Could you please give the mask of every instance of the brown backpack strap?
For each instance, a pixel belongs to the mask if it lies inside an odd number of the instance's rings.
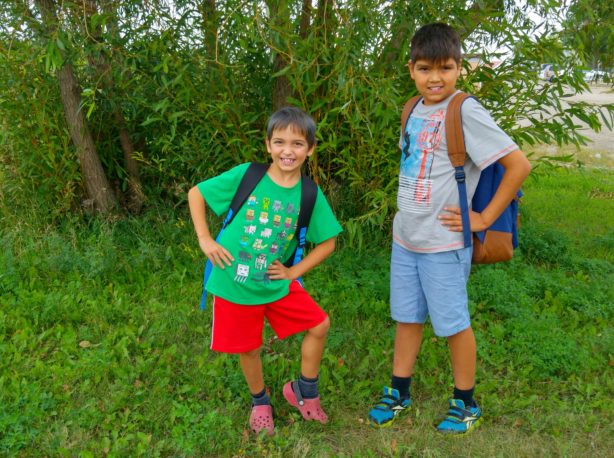
[[[464,166],[467,152],[466,151],[462,126],[461,107],[463,102],[471,96],[463,92],[460,92],[453,96],[448,106],[445,120],[446,138],[448,153],[450,161],[454,167]]]
[[[401,134],[403,136],[406,123],[409,116],[415,107],[422,98],[422,97],[418,95],[409,99],[405,104],[402,112],[401,121]]]

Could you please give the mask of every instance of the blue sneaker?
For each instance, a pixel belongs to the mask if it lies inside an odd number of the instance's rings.
[[[396,417],[396,416],[410,407],[411,401],[410,399],[401,399],[398,390],[388,387],[384,387],[382,399],[369,411],[369,421],[371,425],[377,428],[381,428],[390,426]]]
[[[463,401],[459,399],[450,399],[449,402],[450,407],[447,416],[437,427],[438,431],[445,434],[453,434],[460,435],[468,433],[478,426],[482,417],[481,409],[477,405],[474,407],[466,407]]]

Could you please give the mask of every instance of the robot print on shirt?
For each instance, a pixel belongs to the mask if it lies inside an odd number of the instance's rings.
[[[294,204],[292,203],[288,203],[286,207],[286,214],[291,215],[295,213],[296,212],[296,208]]]
[[[270,198],[266,197],[262,199],[262,210],[264,211],[268,211],[269,209],[270,202]]]
[[[252,257],[253,256],[249,253],[245,251],[239,251],[239,257],[240,261],[247,263],[247,262],[251,261]]]
[[[265,239],[267,239],[271,237],[272,233],[272,229],[270,228],[265,228],[260,232],[260,236]]]
[[[268,212],[264,212],[264,211],[260,213],[259,222],[264,225],[266,225],[267,224],[269,220],[268,216]]]
[[[252,208],[248,209],[247,208],[246,215],[246,219],[249,223],[250,222],[254,220],[255,213],[254,209],[250,209]]]
[[[239,283],[245,283],[249,275],[249,273],[250,269],[248,265],[241,264],[237,264],[236,269],[236,274],[234,280]]]
[[[247,201],[247,205],[251,207],[253,207],[257,205],[258,203],[256,196],[250,196]]]
[[[251,235],[255,234],[257,226],[255,225],[248,225],[244,227],[245,231],[244,229],[245,234],[249,234]]]
[[[445,110],[439,110],[426,119],[410,117],[403,139],[401,163],[400,170],[398,202],[400,210],[415,213],[429,212],[431,205],[431,189],[432,185],[431,174],[435,154],[442,140],[443,129],[445,120]]]
[[[281,215],[277,214],[276,213],[273,217],[273,226],[277,228],[278,227],[280,227],[281,221]]]
[[[258,270],[265,270],[267,267],[267,259],[266,254],[262,253],[256,257],[255,264],[255,268]]]
[[[275,213],[279,212],[282,208],[282,202],[278,200],[274,200],[273,206],[272,208]]]

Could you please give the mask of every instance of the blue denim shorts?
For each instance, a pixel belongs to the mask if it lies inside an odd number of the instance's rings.
[[[472,247],[437,253],[417,253],[409,251],[397,243],[393,243],[391,261],[390,289],[391,315],[396,322],[424,324],[429,315],[436,336],[446,337],[456,334],[470,326],[467,291],[466,285],[471,268]]]

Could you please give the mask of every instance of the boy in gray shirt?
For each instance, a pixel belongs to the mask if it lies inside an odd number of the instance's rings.
[[[391,316],[397,322],[391,387],[384,387],[383,397],[369,412],[370,423],[376,427],[389,426],[398,414],[406,410],[411,405],[410,386],[414,364],[420,348],[425,320],[429,314],[436,335],[446,337],[450,348],[454,382],[454,389],[447,416],[436,428],[442,433],[463,434],[472,430],[480,421],[482,413],[473,396],[475,382],[476,344],[470,321],[466,286],[471,266],[472,247],[464,248],[458,189],[447,151],[445,128],[445,119],[448,103],[457,91],[456,83],[461,71],[461,53],[459,36],[453,28],[444,23],[424,25],[411,40],[410,74],[422,99],[414,109],[401,135],[401,161],[397,202],[398,211],[394,219],[391,264]],[[481,170],[497,161],[506,169],[499,188],[488,206],[480,213],[470,211],[471,232],[487,229],[511,202],[530,170],[530,164],[518,147],[496,124],[485,109],[475,99],[468,99],[462,106],[462,123],[468,155],[465,165],[467,194],[470,203],[475,191]]]

